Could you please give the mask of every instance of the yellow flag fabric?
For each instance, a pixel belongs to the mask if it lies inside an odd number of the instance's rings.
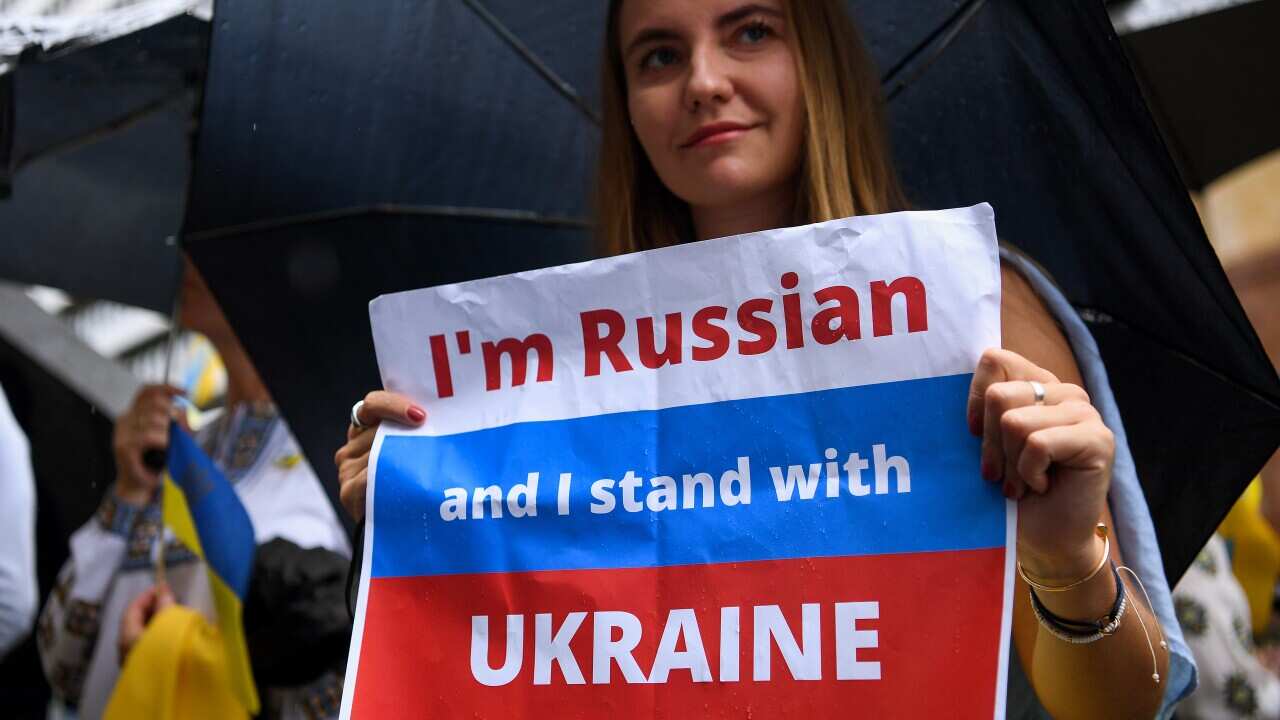
[[[1262,483],[1256,478],[1231,510],[1219,529],[1219,533],[1228,541],[1231,549],[1232,569],[1244,590],[1250,606],[1252,631],[1255,635],[1263,633],[1270,624],[1273,598],[1277,580],[1280,576],[1280,537],[1261,513]]]
[[[157,613],[128,655],[104,715],[104,720],[242,720],[250,717],[233,691],[228,673],[227,651],[217,628],[208,623],[200,613],[179,605],[173,605]]]
[[[162,513],[164,522],[178,540],[205,562],[220,633],[224,646],[227,671],[232,690],[249,713],[258,713],[259,701],[243,631],[242,613],[243,599],[248,589],[256,543],[250,519],[230,484],[189,435],[175,424],[171,424],[167,469],[163,476]]]

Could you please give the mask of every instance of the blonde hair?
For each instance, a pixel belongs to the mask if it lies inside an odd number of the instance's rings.
[[[794,225],[845,217],[904,209],[907,205],[895,173],[888,148],[879,82],[860,37],[839,0],[787,0],[785,8],[806,115],[801,164],[796,190]],[[610,0],[601,75],[603,112],[596,196],[597,230],[603,251],[615,254],[669,245],[694,238],[689,207],[661,182],[639,143],[629,120],[626,79],[618,33],[618,14],[622,0]]]

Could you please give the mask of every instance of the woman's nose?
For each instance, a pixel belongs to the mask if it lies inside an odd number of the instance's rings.
[[[686,108],[692,112],[712,105],[726,103],[734,94],[734,85],[725,65],[724,59],[714,49],[696,49],[690,59],[690,74],[686,85],[685,98]]]

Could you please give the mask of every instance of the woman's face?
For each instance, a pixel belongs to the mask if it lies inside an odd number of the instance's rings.
[[[639,141],[662,182],[677,196],[695,208],[727,207],[751,202],[771,193],[791,192],[800,161],[804,120],[804,109],[793,54],[792,30],[786,26],[782,0],[627,0],[621,4],[618,25],[630,117]]]

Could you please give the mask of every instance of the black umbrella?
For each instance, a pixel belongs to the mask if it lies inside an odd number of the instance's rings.
[[[1225,3],[1221,0],[1201,0],[1184,5],[1194,9],[1197,5],[1212,9],[1168,22],[1134,24],[1121,38],[1171,152],[1189,186],[1199,189],[1225,173],[1280,146],[1280,83],[1273,77],[1280,64],[1280,45],[1273,36],[1280,25],[1280,0],[1251,0],[1241,3]],[[1118,5],[1121,21],[1143,9],[1143,0]]]
[[[186,243],[264,374],[318,472],[333,481],[331,453],[340,444],[346,411],[362,390],[378,385],[364,305],[375,294],[560,262],[587,254],[584,224],[595,130],[596,68],[604,2],[447,0],[364,8],[281,0],[221,0],[217,8],[201,135],[186,227]],[[1040,3],[1033,0],[916,3],[852,3],[886,81],[898,165],[916,205],[939,207],[991,201],[1002,233],[1046,265],[1094,328],[1111,372],[1172,579],[1178,577],[1251,476],[1280,441],[1280,386],[1217,263],[1143,101],[1103,7],[1088,1]]]
[[[207,55],[208,23],[189,16],[183,16],[95,45],[24,54],[11,72],[0,74],[0,278],[61,288],[78,297],[112,300],[168,312],[175,287],[177,253],[171,240],[180,230],[188,176],[195,110]]]

